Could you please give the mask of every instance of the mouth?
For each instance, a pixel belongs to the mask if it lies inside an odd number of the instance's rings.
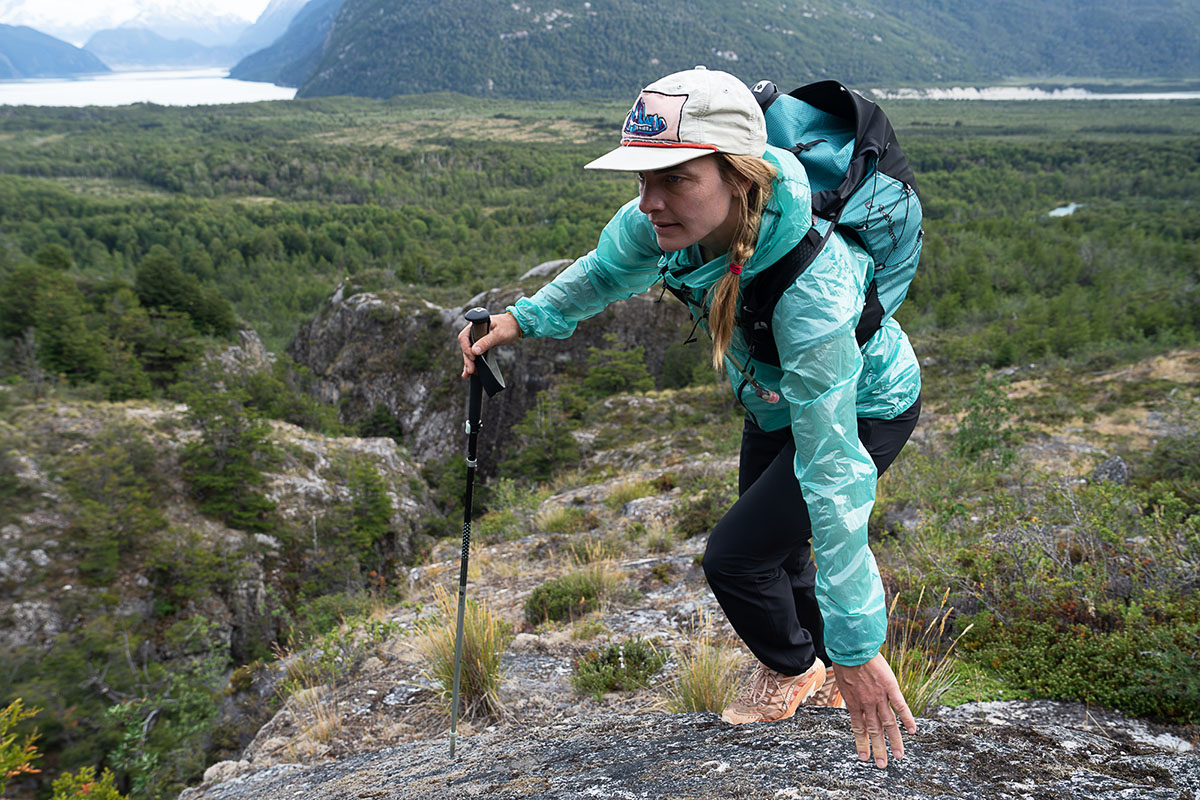
[[[662,233],[679,226],[679,223],[657,222],[651,219],[651,221],[656,233]]]

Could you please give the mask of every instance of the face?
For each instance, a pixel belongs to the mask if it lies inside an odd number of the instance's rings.
[[[706,155],[663,170],[638,173],[640,201],[639,208],[653,224],[659,246],[666,252],[681,250],[693,244],[699,244],[706,258],[713,258],[728,251],[738,224],[738,208],[732,188],[722,180],[715,155]]]

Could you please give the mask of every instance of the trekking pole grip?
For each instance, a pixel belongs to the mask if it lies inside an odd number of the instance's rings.
[[[476,307],[466,312],[465,317],[471,324],[470,338],[472,345],[490,332],[490,313],[486,308],[480,307]]]

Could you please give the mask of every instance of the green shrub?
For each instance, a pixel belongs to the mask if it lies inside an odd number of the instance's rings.
[[[598,608],[604,587],[594,571],[578,571],[552,580],[534,589],[524,604],[525,619],[534,626],[547,621],[565,622],[578,618]]]
[[[35,774],[41,771],[32,766],[32,762],[41,757],[33,743],[38,739],[36,732],[27,734],[20,740],[14,730],[20,723],[37,715],[41,709],[25,709],[22,698],[17,698],[0,710],[0,793],[4,792],[9,780],[24,775]]]
[[[1026,688],[1033,696],[1082,702],[1115,709],[1137,716],[1153,716],[1185,725],[1200,721],[1200,624],[1200,609],[1194,601],[1184,613],[1192,616],[1167,623],[1127,625],[1118,630],[1102,631],[1083,624],[1063,625],[1033,615],[1010,619],[1004,624],[988,611],[976,616],[970,651],[971,659],[1002,674],[1012,685]]]
[[[619,344],[616,334],[609,333],[604,336],[605,348],[590,347],[586,372],[582,384],[587,393],[595,398],[621,393],[643,392],[654,389],[654,383],[645,365],[645,348],[641,346],[627,348]]]
[[[185,389],[189,423],[199,429],[200,436],[185,446],[182,459],[185,477],[204,514],[216,517],[232,527],[250,531],[269,532],[275,525],[273,514],[276,505],[263,495],[260,489],[266,481],[263,470],[275,456],[274,448],[268,438],[269,426],[248,407],[246,394],[239,390],[211,391],[211,387],[193,385]]]
[[[698,470],[683,475],[680,481],[682,496],[674,511],[675,529],[683,539],[709,533],[736,500],[736,483],[731,475]]]
[[[511,455],[503,462],[501,469],[504,474],[531,481],[544,481],[549,479],[559,466],[578,464],[581,454],[578,444],[570,432],[579,426],[567,413],[563,391],[552,390],[539,392],[534,405],[526,413],[522,421],[513,427],[514,440],[511,444]]]
[[[709,362],[707,348],[696,342],[685,344],[681,341],[673,341],[666,347],[661,376],[662,389],[677,389],[700,383],[713,383],[715,373]],[[686,334],[690,324],[681,332]]]
[[[287,643],[294,647],[302,646],[306,643],[315,641],[336,628],[345,620],[366,614],[372,603],[371,597],[365,591],[357,590],[348,592],[338,592],[317,596],[300,603],[294,612],[287,633]]]
[[[255,410],[260,417],[288,422],[309,430],[317,431],[333,436],[344,434],[344,427],[339,420],[338,410],[334,405],[320,402],[312,393],[315,379],[310,370],[286,357],[277,357],[269,369],[251,371],[244,374],[233,374],[222,376],[227,385],[238,388],[245,393],[247,407]],[[390,432],[366,435],[392,435]]]
[[[138,430],[131,427],[115,427],[104,430],[93,439],[91,448],[72,454],[61,472],[63,482],[77,506],[72,528],[74,546],[80,555],[79,568],[89,581],[98,584],[110,583],[122,558],[127,557],[153,539],[154,534],[166,526],[166,519],[160,508],[163,493],[156,477],[161,473],[155,451]]]
[[[114,774],[106,768],[97,779],[95,767],[85,766],[75,772],[63,774],[53,782],[51,800],[77,800],[82,797],[91,800],[128,800],[127,796],[117,791]]]
[[[606,691],[628,691],[643,688],[665,663],[665,655],[661,653],[648,641],[636,637],[619,643],[612,643],[601,649],[593,650],[574,660],[571,684],[578,693],[593,695],[598,701]]]
[[[989,379],[987,367],[981,367],[965,404],[965,413],[954,435],[954,452],[964,458],[971,459],[988,456],[1003,464],[1009,464],[1014,456],[1015,433],[1008,427],[1013,415],[1013,404],[1005,392],[1006,380],[1000,377]]]
[[[403,432],[398,420],[384,403],[377,403],[368,415],[357,424],[357,434],[362,437],[387,437],[398,443],[402,441]]]

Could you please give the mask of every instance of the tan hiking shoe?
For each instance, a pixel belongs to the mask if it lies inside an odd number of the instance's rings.
[[[844,709],[846,705],[836,681],[836,667],[826,670],[825,682],[819,689],[814,692],[804,704],[809,706],[837,708]]]
[[[826,670],[820,659],[816,659],[812,667],[802,675],[788,676],[771,669],[760,663],[756,666],[740,696],[723,711],[722,720],[735,725],[763,721],[776,721],[790,718],[795,712],[797,707],[821,687],[825,680]]]

